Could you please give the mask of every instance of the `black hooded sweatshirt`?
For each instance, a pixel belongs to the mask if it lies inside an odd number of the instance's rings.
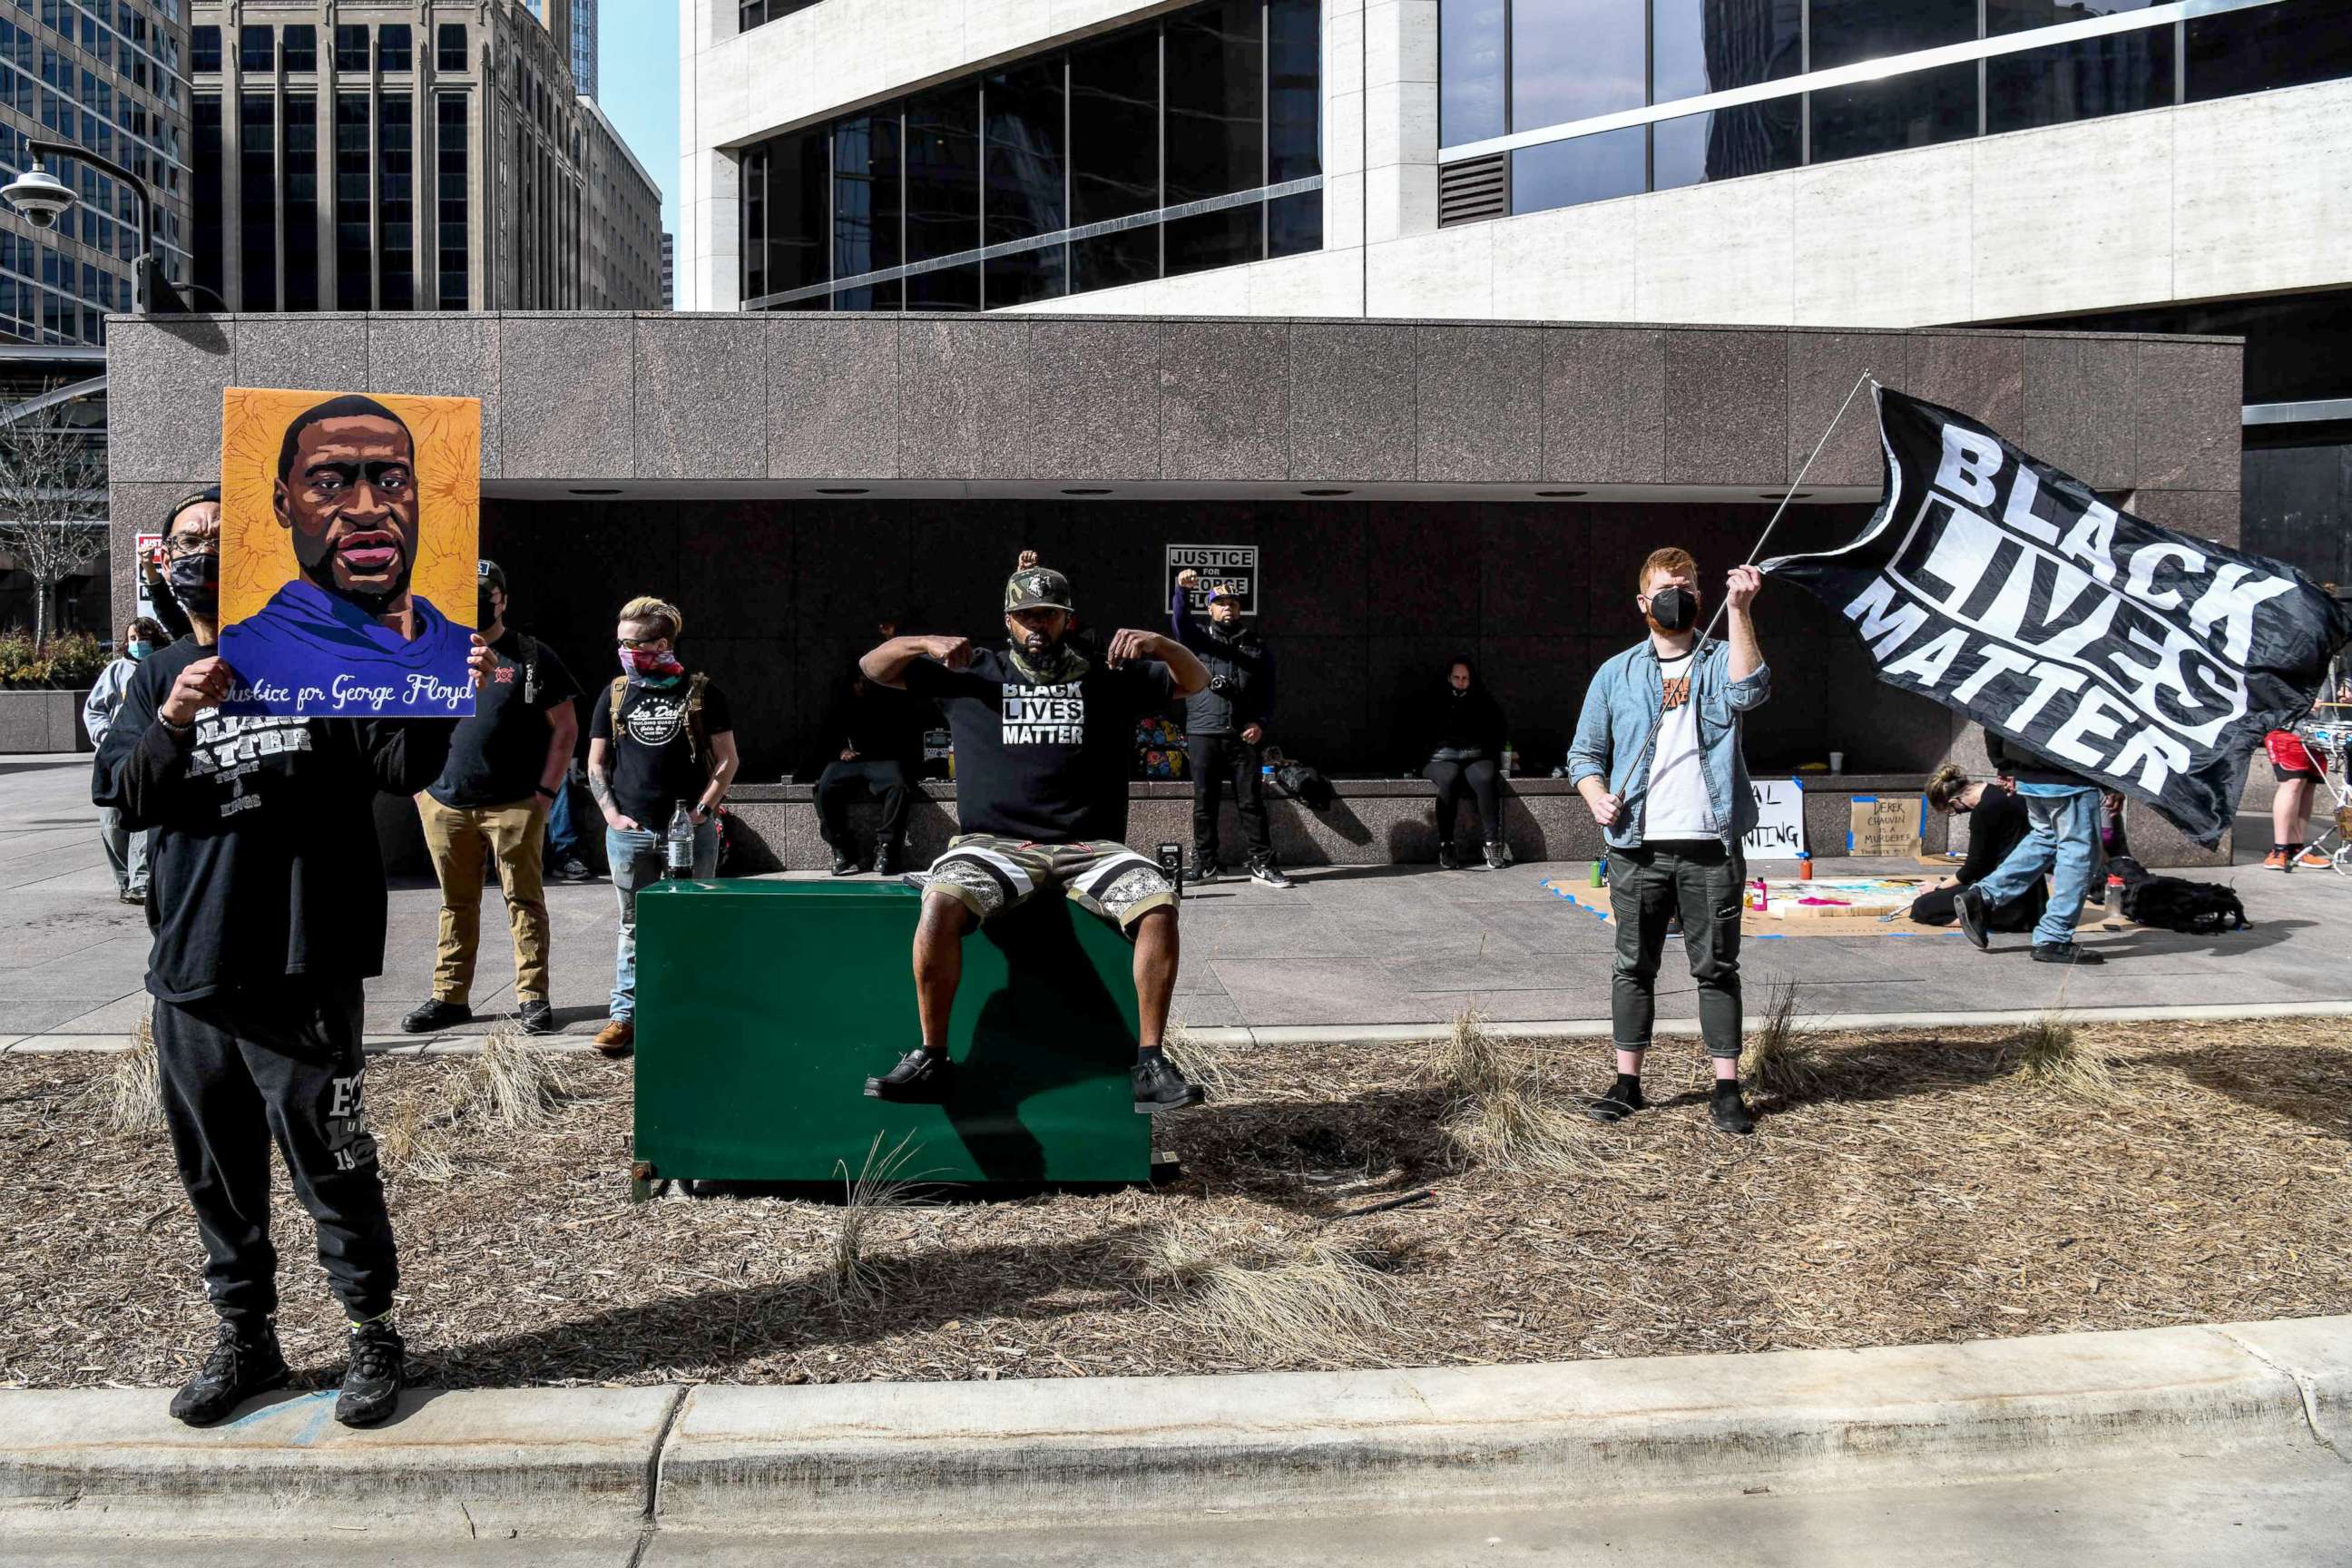
[[[1474,668],[1470,690],[1456,694],[1449,681],[1442,682],[1423,699],[1418,727],[1421,762],[1430,761],[1441,751],[1480,753],[1499,760],[1507,730],[1501,707],[1476,677]]]

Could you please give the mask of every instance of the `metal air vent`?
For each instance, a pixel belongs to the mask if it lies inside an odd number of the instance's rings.
[[[1499,153],[1443,165],[1439,168],[1438,218],[1440,227],[1506,216],[1510,209],[1508,155]]]

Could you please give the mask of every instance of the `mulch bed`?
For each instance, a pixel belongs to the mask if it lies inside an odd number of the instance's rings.
[[[2085,1026],[2081,1037],[2116,1068],[2122,1099],[2104,1105],[2032,1083],[2018,1071],[2013,1036],[1994,1030],[1823,1037],[1819,1092],[1768,1110],[1757,1137],[1736,1141],[1708,1128],[1698,1065],[1679,1044],[1654,1055],[1647,1083],[1662,1107],[1622,1128],[1623,1151],[1598,1173],[1550,1180],[1455,1165],[1438,1126],[1446,1104],[1423,1049],[1270,1050],[1220,1059],[1230,1082],[1209,1108],[1160,1124],[1186,1174],[1167,1190],[891,1209],[871,1220],[878,1289],[845,1301],[826,1283],[840,1206],[766,1197],[627,1202],[628,1068],[566,1058],[566,1100],[543,1128],[509,1130],[462,1119],[434,1144],[451,1169],[386,1158],[404,1278],[399,1320],[427,1380],[451,1385],[943,1380],[1529,1361],[1898,1343],[2352,1311],[2352,1021],[2301,1021]],[[110,1057],[0,1055],[1,1386],[162,1385],[182,1379],[210,1340],[196,1240],[163,1133],[102,1131]],[[1193,1323],[1181,1295],[1140,1280],[1130,1250],[1170,1214],[1277,1242],[1340,1237],[1380,1262],[1389,1287],[1381,1331],[1361,1341],[1239,1342]],[[288,1353],[310,1379],[340,1374],[340,1334],[303,1216],[280,1179],[277,1221]],[[471,1068],[461,1058],[378,1062],[368,1092],[375,1125],[417,1126]],[[1565,1098],[1603,1082],[1605,1047],[1544,1047],[1548,1088]],[[1371,1216],[1350,1212],[1424,1187],[1433,1201]]]

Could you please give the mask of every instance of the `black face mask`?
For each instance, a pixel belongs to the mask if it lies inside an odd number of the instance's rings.
[[[165,580],[173,596],[186,612],[210,619],[217,611],[219,556],[215,551],[204,553],[173,558],[166,563]]]
[[[499,615],[494,601],[492,589],[483,588],[478,594],[478,612],[477,629],[489,626],[498,620]]]
[[[1696,596],[1690,591],[1679,585],[1669,585],[1652,594],[1648,615],[1659,629],[1671,633],[1687,629],[1695,621],[1697,605]]]

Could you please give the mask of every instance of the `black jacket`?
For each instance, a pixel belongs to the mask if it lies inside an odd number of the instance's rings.
[[[1416,719],[1416,763],[1427,763],[1440,751],[1479,753],[1499,760],[1507,732],[1505,715],[1491,693],[1473,676],[1474,684],[1468,691],[1456,696],[1449,683],[1442,683],[1423,698]]]
[[[942,722],[935,705],[905,690],[866,680],[862,694],[857,689],[858,682],[850,679],[837,687],[819,725],[811,766],[811,777],[838,758],[843,748],[855,749],[866,762],[898,762],[911,773],[920,770],[926,731]]]
[[[1199,735],[1235,734],[1254,723],[1272,728],[1276,687],[1275,655],[1255,628],[1244,626],[1230,636],[1195,618],[1191,611],[1189,591],[1180,586],[1172,589],[1170,614],[1172,635],[1207,667],[1211,679],[1207,687],[1185,699],[1187,732]]]
[[[2019,783],[2095,788],[2105,788],[2095,781],[2065,769],[1988,729],[1985,733],[1988,754],[1996,773],[2014,778]]]

